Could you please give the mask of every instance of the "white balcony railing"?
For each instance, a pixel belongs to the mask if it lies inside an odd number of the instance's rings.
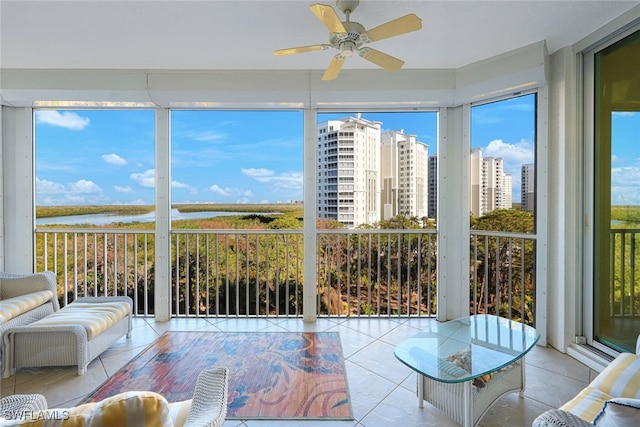
[[[610,233],[610,261],[609,308],[609,316],[614,317],[640,317],[640,274],[637,269],[640,268],[640,252],[637,248],[637,241],[640,237],[640,229],[612,229]]]
[[[171,289],[172,315],[178,317],[302,317],[303,283],[303,230],[174,230],[171,235]],[[398,317],[432,316],[437,313],[437,231],[428,229],[353,229],[317,230],[317,315],[325,317],[341,316]],[[36,231],[36,270],[54,270],[60,283],[58,296],[63,306],[84,295],[130,295],[134,300],[137,316],[153,316],[155,279],[154,258],[154,232],[145,230],[43,228]],[[535,285],[535,236],[524,234],[472,231],[470,252],[470,313],[491,313],[533,324]]]

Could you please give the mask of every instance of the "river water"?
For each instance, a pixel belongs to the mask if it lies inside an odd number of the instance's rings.
[[[91,214],[83,215],[61,216],[57,217],[41,218],[36,219],[36,226],[45,225],[76,225],[80,226],[93,225],[104,225],[116,223],[131,223],[140,222],[142,223],[155,221],[155,212],[145,213],[146,214],[130,215]],[[225,212],[221,211],[195,212],[189,212],[181,213],[176,209],[172,209],[171,216],[172,220],[189,219],[201,219],[212,218],[220,216],[243,215],[251,215],[251,212]]]

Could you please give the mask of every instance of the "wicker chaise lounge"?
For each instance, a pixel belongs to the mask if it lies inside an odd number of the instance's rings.
[[[131,320],[133,304],[131,298],[122,295],[114,297],[90,297],[80,298],[58,311],[28,325],[11,328],[5,331],[3,338],[5,361],[4,377],[7,378],[13,374],[16,368],[77,365],[79,375],[84,375],[88,364],[121,337],[130,335],[132,324]]]
[[[0,272],[0,366],[4,363],[1,340],[5,331],[14,327],[27,325],[43,318],[59,310],[59,304],[57,299],[56,278],[53,272],[48,271],[39,273],[22,275]]]

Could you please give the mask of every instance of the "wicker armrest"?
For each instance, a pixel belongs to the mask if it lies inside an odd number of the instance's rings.
[[[46,271],[38,273],[22,275],[0,272],[0,295],[1,299],[6,299],[27,294],[33,292],[47,290],[51,291],[54,295],[52,300],[54,312],[60,309],[57,297],[57,283],[55,274],[50,271]]]
[[[593,427],[593,424],[586,421],[569,412],[558,409],[553,409],[545,412],[536,418],[531,427]]]
[[[25,418],[25,414],[47,409],[47,402],[45,396],[38,394],[19,394],[15,395],[11,395],[0,399],[0,417],[9,420],[17,420]]]
[[[198,377],[192,399],[191,407],[185,423],[183,427],[219,427],[223,425],[225,420],[227,409],[228,381],[229,368],[223,367],[202,371]]]

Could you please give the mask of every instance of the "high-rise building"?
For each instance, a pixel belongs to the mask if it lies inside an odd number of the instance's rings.
[[[433,219],[437,219],[438,191],[438,159],[437,155],[433,155],[428,157],[428,217]]]
[[[494,210],[503,208],[505,204],[504,197],[505,199],[504,188],[504,179],[503,160],[499,158],[487,157],[482,161],[483,174],[486,178],[485,206],[486,210],[482,213],[485,214]]]
[[[524,164],[521,168],[521,210],[534,212],[535,206],[535,164]]]
[[[502,199],[503,202],[501,208],[504,209],[511,209],[513,201],[513,179],[512,175],[507,173],[503,173],[503,187],[502,185],[504,195]]]
[[[323,122],[318,125],[318,217],[337,220],[347,227],[352,228],[362,224],[372,224],[380,220],[380,134],[381,123],[364,119],[358,114],[357,116]]]
[[[470,165],[469,172],[470,182],[469,193],[470,210],[473,215],[477,217],[482,216],[496,209],[510,209],[512,206],[512,176],[504,172],[504,163],[502,158],[483,157],[483,150],[480,148],[473,148],[470,153]]]
[[[469,179],[470,181],[469,192],[470,190],[469,198],[470,210],[473,216],[478,217],[483,215],[486,211],[485,201],[486,189],[486,184],[482,166],[483,158],[482,149],[478,148],[473,148],[470,153]]]
[[[381,210],[383,219],[388,219],[397,215],[414,216],[421,218],[428,215],[428,146],[422,142],[416,141],[415,135],[405,135],[403,130],[386,132],[381,135],[381,167],[380,171],[381,183]]]

